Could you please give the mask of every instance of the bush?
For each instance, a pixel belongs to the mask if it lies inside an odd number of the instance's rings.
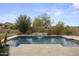
[[[45,31],[45,27],[41,26],[40,27],[39,26],[37,30],[39,31],[37,32],[44,33]]]
[[[2,48],[1,38],[0,41],[0,48]]]
[[[7,33],[4,35],[0,35],[0,48],[3,47],[5,47],[7,39]],[[4,39],[3,46],[1,40]]]
[[[29,30],[25,33],[29,34],[32,34],[32,30]]]
[[[55,35],[56,34],[59,35],[60,34],[63,29],[64,31],[64,23],[62,22],[58,22],[58,23],[55,27],[53,31]]]
[[[66,35],[68,35],[72,33],[73,31],[73,29],[68,26],[67,26],[64,31]]]
[[[54,30],[50,29],[47,31],[47,35],[52,35],[53,33],[53,31]]]
[[[26,30],[27,32],[31,24],[30,21],[30,17],[27,17],[26,15],[22,15],[18,17],[16,21],[16,26],[18,30],[24,34],[26,33]]]
[[[6,32],[9,34],[11,31],[11,29],[5,29],[5,33]]]

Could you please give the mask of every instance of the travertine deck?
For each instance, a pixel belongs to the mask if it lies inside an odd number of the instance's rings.
[[[17,47],[11,47],[10,50],[10,56],[64,56],[62,55],[67,56],[79,56],[79,47],[64,47],[59,44],[42,44],[44,45],[40,44],[29,44],[25,45],[21,45]]]
[[[77,40],[79,40],[79,36],[72,36],[62,35],[63,37],[70,38]]]

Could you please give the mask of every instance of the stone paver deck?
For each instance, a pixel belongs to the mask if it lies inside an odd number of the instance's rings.
[[[79,36],[73,36],[61,35],[64,37],[72,39],[79,40]]]
[[[44,45],[40,44],[28,44],[26,45],[21,45],[17,47],[11,47],[10,50],[10,56],[79,56],[79,47],[64,47],[59,44],[42,44]]]

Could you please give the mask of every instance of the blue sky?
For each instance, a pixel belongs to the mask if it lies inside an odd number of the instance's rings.
[[[51,18],[52,25],[54,25],[59,21],[61,21],[65,23],[65,25],[75,26],[79,26],[79,4],[77,3],[24,3],[26,4],[22,3],[10,3],[6,4],[8,3],[1,4],[0,2],[0,22],[4,23],[5,22],[10,22],[14,23],[17,17],[22,14],[23,15],[27,15],[31,17],[31,18],[33,22],[34,18],[44,13],[47,13]]]

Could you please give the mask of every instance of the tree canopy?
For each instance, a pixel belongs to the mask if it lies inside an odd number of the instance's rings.
[[[20,32],[22,32],[24,35],[26,32],[29,28],[31,24],[30,19],[31,18],[25,15],[20,15],[17,19],[15,25],[16,23],[16,25]]]

